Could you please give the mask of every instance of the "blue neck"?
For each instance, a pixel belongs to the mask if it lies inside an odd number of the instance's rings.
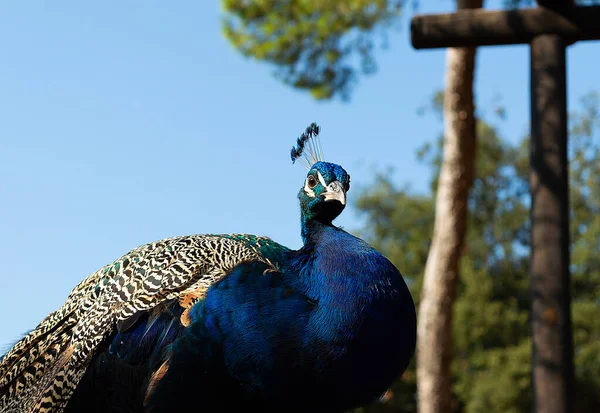
[[[325,230],[333,227],[332,222],[324,223],[308,217],[303,213],[301,217],[301,235],[304,245],[316,243],[322,235]]]

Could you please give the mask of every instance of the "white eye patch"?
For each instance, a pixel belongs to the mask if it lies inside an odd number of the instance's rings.
[[[308,176],[305,182],[304,188],[303,188],[306,194],[310,197],[315,198],[316,195],[313,189],[311,189],[308,185]],[[325,187],[327,186],[324,179],[320,173],[321,172],[317,171],[317,176],[321,184]]]

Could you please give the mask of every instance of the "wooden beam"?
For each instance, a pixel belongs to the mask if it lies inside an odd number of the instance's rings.
[[[532,201],[531,208],[531,275],[532,311],[532,371],[535,411],[547,413],[565,413],[573,411],[573,355],[570,308],[569,205],[567,145],[566,42],[558,35],[541,35],[531,42],[531,134],[530,157],[531,167],[530,184]]]
[[[478,10],[467,10],[449,14],[427,15],[416,15],[411,22],[411,38],[412,44],[416,49],[454,47],[472,47],[492,45],[526,44],[531,42],[534,37],[545,34],[557,34],[563,36],[568,43],[583,40],[600,40],[600,6],[589,7],[573,7],[561,13],[542,7],[527,9],[500,11]]]
[[[549,8],[555,10],[564,10],[571,7],[575,6],[575,2],[572,0],[537,0],[537,4],[540,6]]]

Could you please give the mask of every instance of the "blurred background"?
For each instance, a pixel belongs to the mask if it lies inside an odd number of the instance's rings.
[[[289,148],[312,121],[320,125],[325,159],[342,164],[352,177],[349,207],[335,223],[362,237],[384,252],[409,280],[417,305],[433,233],[435,201],[443,151],[446,50],[415,51],[410,44],[409,19],[416,13],[454,12],[456,2],[422,0],[415,3],[372,0],[322,1],[233,0],[152,2],[4,2],[0,7],[0,172],[0,354],[62,303],[72,288],[84,277],[141,244],[176,235],[233,232],[266,235],[294,249],[301,245],[296,195],[306,171],[290,162]],[[451,410],[464,412],[531,412],[528,185],[529,81],[529,46],[487,47],[472,53],[476,63],[472,71],[477,139],[466,226],[452,316]],[[578,412],[600,411],[600,121],[600,43],[584,42],[568,47],[568,98],[570,138],[572,227],[572,291]],[[382,399],[362,411],[417,412],[415,362]],[[483,7],[493,9],[531,6],[489,0]]]

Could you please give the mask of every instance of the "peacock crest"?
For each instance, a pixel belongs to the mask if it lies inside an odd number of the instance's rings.
[[[309,125],[301,136],[297,138],[296,146],[291,149],[291,157],[293,164],[297,159],[308,171],[316,163],[320,161],[324,161],[323,153],[319,137],[320,127],[314,122]]]

